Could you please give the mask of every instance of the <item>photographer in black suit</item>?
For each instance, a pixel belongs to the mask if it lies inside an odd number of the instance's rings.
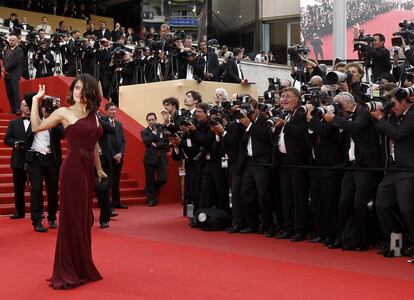
[[[375,126],[380,131],[386,135],[386,143],[389,169],[378,187],[376,202],[376,208],[383,234],[388,244],[392,232],[401,232],[400,226],[395,218],[394,209],[398,206],[400,214],[408,232],[410,242],[414,245],[414,171],[414,154],[413,150],[414,140],[414,113],[413,98],[409,99],[405,91],[410,91],[413,95],[413,88],[405,89],[395,88],[389,95],[393,103],[392,112],[395,117],[394,122],[387,121],[387,119],[382,112],[378,110],[370,113],[378,121]],[[412,245],[410,255],[414,260],[414,248]]]
[[[217,55],[213,52],[208,52],[207,42],[202,39],[199,43],[200,56],[197,57],[195,63],[194,72],[199,79],[207,81],[219,81],[218,75],[219,71],[219,63]]]
[[[353,96],[349,93],[345,92],[341,92],[333,99],[342,106],[342,115],[336,115],[331,112],[327,112],[324,116],[325,121],[343,129],[347,136],[348,166],[361,170],[347,170],[344,175],[342,182],[341,194],[338,212],[338,227],[337,238],[330,248],[338,248],[342,247],[347,250],[367,250],[371,244],[370,229],[371,224],[369,214],[368,203],[375,198],[375,194],[379,178],[378,173],[368,170],[364,170],[364,168],[376,168],[382,166],[382,159],[380,141],[379,137],[372,120],[368,112],[363,106],[356,103]],[[343,241],[342,236],[349,237],[348,241]],[[350,228],[349,232],[344,232],[344,228]]]
[[[9,49],[5,51],[4,56],[4,61],[3,70],[5,75],[4,78],[6,90],[11,110],[13,114],[20,114],[20,77],[22,73],[22,67],[24,56],[23,49],[19,45],[19,38],[16,34],[12,32],[8,37]]]
[[[113,167],[110,143],[110,137],[115,134],[115,128],[111,125],[108,117],[98,114],[101,125],[103,129],[103,133],[102,137],[98,140],[101,165],[105,173],[108,174],[108,178],[104,181],[95,185],[95,192],[97,197],[98,203],[100,210],[99,223],[100,221],[100,228],[104,229],[109,227],[110,217],[114,217],[118,215],[118,214],[112,211],[110,200],[110,191],[112,187]]]
[[[160,189],[167,181],[167,161],[168,139],[164,135],[162,124],[157,124],[157,119],[155,113],[147,113],[146,119],[148,124],[148,127],[141,131],[141,138],[146,147],[146,149],[143,160],[145,171],[146,182],[145,187],[145,192],[148,199],[148,206],[152,207],[158,205],[158,196]],[[155,179],[155,172],[157,175],[157,179]]]
[[[282,90],[280,101],[282,108],[289,114],[284,118],[278,118],[275,125],[277,129],[276,133],[278,137],[278,156],[279,172],[283,217],[283,227],[284,231],[275,238],[288,239],[293,242],[299,242],[305,239],[307,231],[307,223],[306,212],[308,197],[308,174],[307,170],[299,168],[293,168],[292,165],[304,165],[308,164],[309,156],[309,145],[308,130],[305,115],[299,108],[301,99],[300,91],[293,87]]]
[[[262,230],[268,238],[274,236],[274,226],[272,210],[271,183],[271,170],[273,159],[273,143],[270,129],[266,125],[267,117],[258,110],[258,100],[251,98],[249,101],[250,107],[246,114],[239,119],[240,123],[244,125],[245,129],[241,141],[241,163],[243,166],[242,191],[242,199],[247,222],[249,227],[240,231],[242,233],[254,233],[259,231],[260,225],[259,215],[260,213]]]
[[[58,189],[59,171],[62,160],[62,156],[61,141],[65,136],[63,125],[59,124],[51,129],[44,131],[34,133],[34,138],[30,150],[27,154],[27,161],[29,168],[30,192],[30,204],[31,218],[33,227],[36,232],[44,232],[49,231],[42,224],[43,202],[43,179],[45,180],[48,203],[48,218],[49,228],[54,229],[57,227],[56,220],[56,214],[58,207]],[[52,102],[47,103],[45,98],[42,104],[42,114],[45,120],[53,111],[59,107],[58,105],[53,106]],[[30,98],[25,99],[31,109],[32,100]],[[37,93],[31,93],[32,97]]]
[[[367,43],[368,42],[363,41],[355,42],[363,45],[362,49],[366,54],[367,58],[372,61],[372,82],[376,82],[380,75],[386,72],[390,72],[391,69],[390,54],[388,49],[384,47],[385,39],[384,35],[380,33],[373,34],[373,39],[372,46]]]
[[[24,195],[27,173],[25,166],[27,149],[30,149],[33,139],[33,135],[30,124],[30,109],[25,100],[22,100],[20,108],[23,116],[10,121],[6,133],[4,140],[4,143],[12,148],[11,165],[13,172],[14,196],[16,212],[9,218],[13,219],[24,218],[25,214],[25,200]]]
[[[240,65],[240,61],[243,57],[243,52],[241,48],[235,48],[233,52],[234,57],[230,57],[225,65],[225,75],[224,82],[233,83],[241,83],[244,78],[244,76]]]
[[[117,108],[114,103],[107,103],[105,106],[106,115],[109,119],[110,124],[115,128],[115,133],[109,137],[110,141],[112,161],[113,172],[112,195],[112,208],[118,208],[125,209],[129,207],[122,204],[120,198],[120,180],[123,163],[123,158],[125,150],[126,142],[123,131],[123,128],[121,123],[115,119],[116,112]]]
[[[311,199],[311,204],[312,218],[315,234],[315,236],[308,241],[313,242],[323,242],[328,245],[335,241],[338,205],[341,192],[341,184],[343,171],[332,169],[316,169],[309,170]],[[325,167],[343,167],[346,161],[345,140],[345,135],[340,132],[339,128],[330,123],[326,122],[321,115],[315,112],[321,111],[311,105],[306,103],[307,111],[306,117],[308,124],[311,146],[310,151],[311,161],[311,165]]]
[[[34,56],[34,60],[33,64],[36,69],[36,78],[40,78],[52,76],[53,75],[52,68],[54,67],[55,63],[54,58],[48,45],[45,41],[43,41],[38,44],[38,50]]]
[[[20,27],[20,26],[19,22],[17,18],[17,14],[15,13],[11,13],[10,16],[10,18],[4,20],[4,22],[3,26],[6,27],[12,28],[16,27]]]

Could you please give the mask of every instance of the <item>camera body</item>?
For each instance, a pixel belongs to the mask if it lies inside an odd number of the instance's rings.
[[[49,96],[45,96],[42,101],[42,103],[41,107],[45,109],[46,112],[50,114],[58,108],[60,107],[60,98],[56,97]]]
[[[407,20],[403,20],[403,21],[399,23],[400,30],[396,32],[393,33],[393,37],[394,36],[391,40],[392,44],[392,46],[396,46],[401,47],[402,45],[402,39],[405,41],[406,45],[413,45],[414,43],[414,21]]]
[[[287,53],[289,54],[291,62],[292,60],[294,64],[298,64],[302,62],[300,55],[304,56],[306,59],[311,50],[305,46],[301,44],[297,44],[292,46],[287,49]]]
[[[13,150],[22,151],[26,150],[26,141],[15,141],[14,144],[13,148],[15,149]]]

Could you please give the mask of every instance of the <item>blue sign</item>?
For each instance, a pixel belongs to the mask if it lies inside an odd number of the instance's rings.
[[[197,27],[198,25],[198,20],[194,18],[172,18],[169,20],[169,24],[170,26],[189,27]]]

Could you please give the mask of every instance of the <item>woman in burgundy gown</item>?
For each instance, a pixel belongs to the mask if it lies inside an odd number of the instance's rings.
[[[70,289],[90,281],[94,281],[102,279],[92,259],[91,242],[91,228],[93,221],[92,202],[95,180],[95,166],[98,174],[98,180],[106,176],[101,167],[99,159],[97,142],[103,132],[95,113],[100,103],[99,89],[96,80],[88,74],[82,74],[72,82],[67,102],[72,106],[57,109],[48,119],[40,121],[38,110],[39,106],[39,101],[45,94],[45,87],[40,85],[38,94],[33,97],[32,113],[31,118],[33,132],[45,130],[55,126],[59,123],[63,124],[68,142],[68,154],[61,167],[59,187],[60,193],[60,203],[59,224],[53,272],[50,285],[55,289]]]

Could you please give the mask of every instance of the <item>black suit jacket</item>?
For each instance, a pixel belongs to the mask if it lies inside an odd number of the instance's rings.
[[[248,131],[244,130],[241,142],[241,164],[244,164],[248,155],[247,152],[247,147],[249,138],[251,138],[252,148],[252,154],[251,163],[258,165],[271,166],[273,163],[273,141],[271,132],[266,125],[267,118],[263,113],[259,113],[257,120],[251,123],[251,126]]]
[[[229,59],[225,65],[225,69],[226,75],[224,81],[224,82],[235,83],[241,83],[242,78],[239,77],[237,63],[236,59],[232,58],[229,58]]]
[[[101,29],[96,30],[95,32],[95,36],[99,39],[106,38],[108,40],[110,40],[112,35],[111,36],[111,31],[106,28],[103,34]]]
[[[143,143],[144,143],[146,148],[143,160],[144,164],[156,165],[159,157],[161,161],[165,166],[167,164],[167,160],[168,140],[161,135],[161,126],[158,124],[156,127],[156,134],[153,133],[151,128],[148,127],[141,131],[141,135]],[[154,148],[153,142],[156,146]]]
[[[19,27],[24,30],[28,31],[32,31],[34,28],[34,27],[28,24],[20,24]],[[24,26],[25,25],[27,26]]]
[[[22,73],[22,66],[24,58],[24,54],[23,50],[20,46],[16,46],[12,52],[10,49],[5,52],[4,57],[4,67],[7,74],[5,75],[5,79],[15,80],[19,80]]]
[[[115,134],[115,128],[109,123],[109,119],[105,116],[101,116],[100,121],[101,124],[103,129],[103,133],[102,137],[98,140],[99,145],[102,151],[101,161],[102,166],[106,166],[104,170],[112,170],[112,161],[113,159],[110,142],[110,138]]]
[[[364,49],[366,50],[368,58],[372,59],[372,73],[373,81],[376,82],[379,77],[384,73],[386,73],[390,72],[391,68],[390,55],[389,50],[384,47],[378,48],[374,48],[370,46],[365,46]]]
[[[245,129],[243,125],[234,121],[230,121],[225,128],[226,134],[222,138],[224,150],[227,155],[229,159],[229,165],[233,165],[240,169],[241,166],[240,162],[241,150],[241,137],[243,136]]]
[[[51,151],[54,161],[56,164],[58,168],[59,168],[62,162],[62,156],[61,141],[65,136],[64,127],[60,124],[58,124],[58,125],[51,129],[50,130],[50,141]]]
[[[116,154],[121,153],[123,158],[125,150],[126,142],[124,135],[122,124],[119,121],[115,120],[115,134],[114,134],[110,136],[111,154],[113,158]]]
[[[209,81],[219,81],[219,63],[217,55],[214,53],[208,53],[207,55],[206,53],[207,59],[207,70],[206,68],[207,73],[209,73],[213,74],[213,78]],[[203,74],[204,76],[204,70],[206,65],[206,61],[204,57],[205,56],[198,56],[196,59],[194,67],[194,72],[197,76],[199,78],[203,80],[205,80]]]
[[[309,141],[307,121],[306,120],[305,115],[296,111],[285,124],[283,129],[284,133],[285,146],[287,151],[285,163],[294,165],[298,165],[307,164],[309,161]],[[283,128],[279,128],[276,132],[277,132],[279,136],[281,129]],[[280,155],[279,151],[276,152]]]
[[[311,149],[310,157],[314,164],[322,166],[334,166],[345,165],[346,161],[345,135],[339,131],[338,127],[323,120],[314,117],[308,122],[308,126],[311,131],[310,136],[311,140],[310,151]]]
[[[401,117],[399,121],[399,125],[397,126],[388,122],[383,118],[376,123],[376,128],[380,131],[388,136],[394,143],[395,167],[400,168],[414,168],[414,153],[413,149],[414,143],[414,106],[412,105],[409,109],[406,114]],[[414,177],[414,172],[410,172],[411,176]]]
[[[22,168],[26,161],[26,151],[30,148],[33,141],[33,135],[30,124],[26,132],[25,129],[23,119],[18,117],[17,119],[11,120],[9,123],[4,140],[5,144],[11,147],[13,147],[11,159],[11,168]],[[26,141],[26,148],[23,150],[18,150],[14,149],[14,143],[17,141]]]
[[[381,154],[381,149],[379,136],[376,130],[372,119],[367,111],[361,106],[358,104],[351,118],[351,121],[341,117],[335,116],[332,123],[345,131],[350,138],[352,138],[355,144],[355,159],[358,165],[364,167],[379,167],[383,165],[383,158]],[[349,138],[347,138],[347,142],[349,142]],[[347,150],[348,152],[349,146],[348,144]]]
[[[18,19],[16,19],[13,21],[10,19],[5,19],[4,22],[4,27],[10,27],[10,24],[13,23],[13,27],[20,27],[20,25]]]

